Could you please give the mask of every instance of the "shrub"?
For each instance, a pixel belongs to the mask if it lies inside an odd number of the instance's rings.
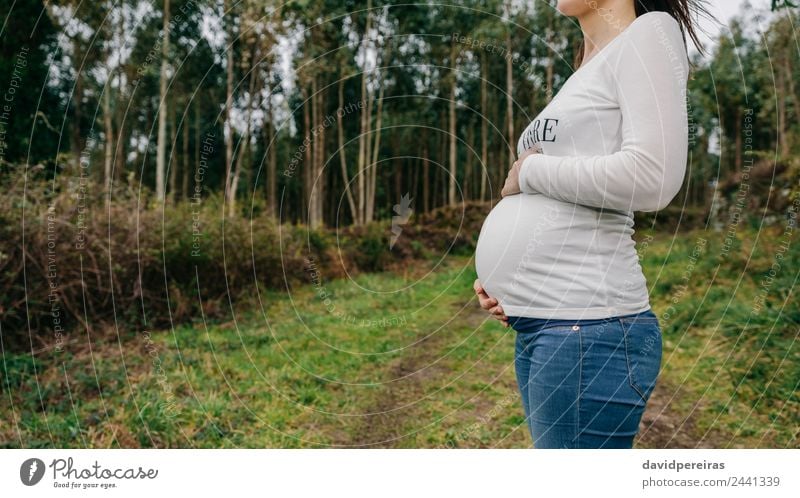
[[[473,250],[488,205],[482,204],[439,210],[417,217],[402,227],[401,235],[390,248],[391,226],[387,220],[349,228],[311,230],[303,225],[281,224],[262,214],[246,217],[224,217],[223,200],[218,194],[204,198],[201,203],[155,204],[150,194],[134,185],[119,185],[108,203],[101,186],[87,180],[82,185],[68,176],[53,182],[8,184],[0,208],[0,235],[4,244],[0,250],[0,313],[3,347],[45,349],[64,347],[63,339],[76,330],[96,334],[105,330],[127,331],[162,328],[193,320],[221,318],[231,313],[231,306],[248,306],[264,290],[287,290],[310,281],[307,270],[312,261],[330,278],[402,267],[417,259],[440,255],[445,252]]]

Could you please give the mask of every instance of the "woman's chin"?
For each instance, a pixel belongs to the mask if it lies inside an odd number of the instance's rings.
[[[585,14],[587,10],[591,10],[589,3],[584,0],[559,0],[556,6],[556,10],[563,15],[571,17],[578,17]]]

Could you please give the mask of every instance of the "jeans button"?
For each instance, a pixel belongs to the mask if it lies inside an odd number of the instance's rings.
[[[573,325],[572,330],[577,331],[581,328],[577,325]]]

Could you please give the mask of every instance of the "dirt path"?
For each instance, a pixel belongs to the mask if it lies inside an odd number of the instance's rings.
[[[438,383],[438,379],[449,374],[442,367],[434,363],[441,355],[441,351],[453,329],[447,327],[407,348],[404,355],[388,367],[388,379],[393,381],[384,386],[363,412],[364,416],[352,418],[353,422],[341,433],[341,437],[335,444],[350,447],[367,447],[390,448],[404,446],[403,441],[408,435],[409,429],[414,423],[425,422],[416,417],[424,401],[420,401],[424,396],[426,383]]]
[[[677,388],[661,378],[658,382],[648,403],[647,408],[640,425],[640,431],[634,446],[644,448],[728,448],[732,438],[721,431],[712,430],[705,433],[697,427],[695,414],[704,408],[696,401],[688,417],[683,415],[677,411],[674,405],[677,399],[691,395],[680,387]]]
[[[371,447],[386,448],[409,447],[411,432],[430,422],[426,417],[423,398],[431,385],[443,385],[452,373],[439,363],[435,363],[454,334],[466,326],[474,329],[486,318],[481,309],[463,311],[451,325],[407,348],[404,355],[388,366],[388,379],[395,380],[386,384],[367,405],[363,416],[350,418],[346,425],[334,438],[334,444],[343,447]],[[690,394],[662,379],[657,385],[650,399],[640,426],[640,432],[635,443],[635,448],[725,448],[730,446],[731,437],[719,431],[710,431],[705,434],[697,427],[695,414],[704,408],[696,403],[689,416],[683,415],[676,405],[676,401]],[[487,408],[478,402],[474,408],[474,413],[464,413],[465,420],[477,420],[484,416]],[[499,445],[519,447],[519,442],[510,439]]]

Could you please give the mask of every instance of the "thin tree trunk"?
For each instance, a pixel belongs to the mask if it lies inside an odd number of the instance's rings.
[[[787,92],[792,101],[794,109],[795,121],[800,117],[800,100],[797,94],[791,64],[791,53],[786,53],[784,57],[784,71],[786,75],[785,79],[788,84]],[[792,144],[790,140],[786,140],[786,145],[787,151],[791,149]]]
[[[440,201],[435,205],[442,206],[448,205],[448,178],[443,167],[441,167],[436,169],[436,193],[435,195],[440,197]],[[448,140],[445,134],[441,134],[439,157],[442,165],[444,164],[448,155],[449,140]],[[442,111],[440,125],[442,130],[447,129],[449,125],[446,112]]]
[[[428,144],[426,139],[423,146],[423,166],[422,170],[423,192],[423,211],[427,213],[430,211],[430,184]]]
[[[481,178],[480,195],[480,200],[485,202],[486,198],[487,183],[489,170],[488,165],[488,118],[487,91],[488,69],[485,53],[481,52],[481,67],[482,71],[481,80],[481,164],[480,176]]]
[[[312,132],[312,137],[310,145],[311,153],[309,191],[309,197],[308,201],[309,209],[309,224],[311,228],[316,228],[318,224],[317,216],[318,212],[317,206],[318,202],[318,190],[317,186],[318,164],[318,155],[319,157],[318,145],[319,137],[314,137]],[[319,122],[319,111],[317,95],[318,91],[317,77],[313,76],[311,82],[311,115],[312,129],[317,130]]]
[[[778,83],[779,93],[778,98],[779,102],[778,109],[778,124],[779,128],[778,132],[781,158],[787,158],[789,151],[788,128],[786,106],[786,79],[784,71],[778,70]]]
[[[325,107],[324,96],[324,91],[319,89],[321,86],[315,76],[314,83],[314,96],[312,97],[316,103],[314,107],[316,116],[316,122],[315,124],[318,134],[314,142],[314,169],[313,186],[314,184],[313,194],[314,200],[313,205],[315,210],[314,215],[314,222],[311,228],[319,228],[323,223],[323,211],[326,186],[326,177],[324,173],[325,143],[326,128],[324,124],[324,111]]]
[[[115,120],[118,124],[119,128],[117,132],[115,149],[111,175],[111,184],[118,176],[117,169],[124,170],[126,163],[126,144],[124,128],[125,122],[123,113],[126,106],[119,101],[116,106],[118,110],[115,114]],[[125,19],[124,9],[121,9],[121,19],[117,30],[119,34],[119,40],[126,40]],[[122,70],[117,70],[117,83],[118,95],[123,95]]]
[[[365,177],[365,188],[364,192],[365,198],[363,218],[365,223],[371,221],[370,215],[371,207],[371,202],[370,195],[372,180],[372,164],[371,160],[373,148],[373,138],[372,134],[373,118],[373,97],[372,93],[368,91],[368,98],[365,106],[367,119],[366,119],[365,142],[365,167],[364,171]]]
[[[339,81],[338,88],[338,102],[339,106],[337,114],[337,122],[338,150],[344,188],[346,196],[354,222],[356,221],[357,215],[355,202],[350,184],[350,181],[347,169],[343,122],[344,104],[343,90],[345,78],[341,77]]]
[[[103,115],[105,142],[104,173],[104,191],[110,195],[112,168],[114,153],[114,135],[110,95],[111,85],[109,80],[106,85],[103,91]]]
[[[372,109],[371,104],[372,100],[367,84],[368,72],[363,69],[362,74],[361,95],[364,102],[364,108],[362,113],[361,130],[359,145],[358,186],[359,224],[366,223],[367,190],[369,183],[368,172],[370,153],[370,131],[372,116]],[[369,38],[372,27],[372,0],[368,0],[367,5],[367,16],[363,40],[364,48],[364,52],[367,53],[369,45]]]
[[[385,86],[384,81],[381,81],[377,104],[375,134],[375,141],[372,147],[372,157],[369,169],[370,173],[369,194],[367,206],[368,212],[367,221],[373,221],[374,215],[375,200],[377,177],[377,164],[379,155],[381,138],[382,116],[382,112]]]
[[[365,195],[366,173],[364,170],[366,152],[365,147],[366,143],[367,117],[366,109],[362,108],[360,114],[360,133],[358,139],[358,152],[356,178],[357,180],[357,215],[355,218],[355,224],[360,225],[364,223],[365,201]],[[363,72],[361,82],[361,95],[362,101],[368,100],[366,80],[366,72]],[[368,25],[369,23],[369,13],[368,15]]]
[[[76,64],[74,68],[76,75],[73,98],[72,97],[73,107],[73,125],[71,128],[71,139],[74,170],[77,173],[80,169],[80,161],[83,145],[81,130],[82,114],[83,84],[84,86],[81,68]],[[73,51],[76,58],[80,52],[80,45],[76,37],[73,41]]]
[[[277,218],[277,158],[276,153],[277,145],[275,129],[272,122],[273,118],[271,93],[271,89],[266,98],[267,104],[267,146],[269,147],[268,158],[267,183],[267,190],[269,213],[273,218]]]
[[[367,144],[367,138],[369,134],[369,124],[371,120],[371,109],[368,105],[364,105],[361,112],[360,118],[360,124],[361,132],[358,139],[358,147],[359,145],[357,168],[357,193],[358,215],[355,224],[360,225],[365,222],[366,206],[366,196],[367,172],[365,168],[367,164],[369,152]],[[367,50],[368,39],[372,24],[372,1],[368,0],[366,25],[362,41],[363,42],[365,54]],[[361,86],[361,98],[363,103],[367,104],[370,100],[367,83],[367,71],[362,71]]]
[[[449,171],[448,194],[448,205],[453,207],[456,203],[456,183],[457,167],[456,163],[457,155],[456,132],[456,88],[457,84],[456,69],[456,54],[455,39],[451,40],[450,61],[451,71],[449,113]]]
[[[740,172],[742,168],[742,146],[741,123],[741,110],[737,108],[736,115],[735,152],[734,171]]]
[[[442,169],[441,167],[436,167],[433,172],[433,180],[431,196],[431,208],[435,209],[439,206],[440,182],[440,173]],[[439,148],[438,155],[440,158],[444,156],[441,151],[441,147],[437,147]]]
[[[176,197],[176,186],[177,162],[175,159],[176,154],[177,136],[177,130],[175,116],[175,105],[169,107],[169,119],[171,135],[170,144],[170,159],[168,164],[169,170],[169,188],[168,195],[170,202],[174,204]]]
[[[157,150],[156,165],[156,197],[158,201],[163,203],[165,200],[165,163],[167,124],[167,102],[166,98],[167,88],[167,60],[169,52],[169,38],[170,0],[164,0],[163,27],[162,58],[160,68],[160,80],[158,122]]]
[[[473,154],[471,150],[467,152],[465,164],[465,176],[462,195],[464,200],[469,200],[474,198],[473,187],[474,181],[473,181],[475,174],[473,170]],[[474,130],[472,126],[467,126],[467,143],[470,144],[471,149],[474,142]]]
[[[197,184],[197,176],[196,174],[200,165],[200,146],[201,116],[199,99],[196,98],[194,102],[195,125],[194,136],[195,156],[194,167],[192,170],[192,175],[195,179],[193,191],[190,197],[199,196],[202,186]]]
[[[511,53],[512,55],[511,33],[509,28],[506,33],[506,80],[507,126],[508,134],[507,138],[509,157],[508,166],[513,162],[514,152],[514,132],[513,109],[513,97],[512,60]],[[505,169],[502,169],[501,174],[505,173]]]
[[[252,73],[252,79],[254,83],[251,88],[251,94],[250,105],[248,109],[248,127],[247,156],[244,170],[246,190],[250,195],[252,200],[257,190],[257,185],[254,185],[253,174],[253,147],[252,142],[254,131],[252,128],[253,120],[253,109],[263,109],[263,99],[261,90],[262,88],[260,76],[262,74],[254,67],[258,62],[259,53],[256,45],[254,45],[253,53],[250,65],[250,69]]]
[[[305,143],[309,144],[305,150],[305,162],[303,170],[303,209],[304,211],[303,216],[308,224],[311,222],[310,217],[313,211],[309,205],[311,197],[310,194],[313,163],[311,136],[311,118],[309,110],[309,99],[307,90],[304,86],[302,90],[303,106],[303,116],[305,135]]]
[[[405,193],[402,192],[403,176],[402,174],[403,170],[403,166],[402,162],[399,158],[394,160],[395,166],[394,171],[392,175],[394,177],[394,181],[395,199],[401,199]]]
[[[236,212],[236,206],[238,187],[245,161],[249,158],[251,137],[251,127],[253,103],[256,84],[257,71],[253,70],[250,72],[245,129],[237,159],[234,173],[231,181],[230,196],[228,200],[229,216],[234,216]],[[254,57],[249,60],[255,60]]]
[[[224,134],[225,148],[225,189],[224,194],[227,201],[229,201],[231,194],[231,189],[233,161],[233,130],[231,120],[231,110],[233,103],[233,74],[234,70],[233,51],[233,35],[231,25],[233,16],[229,9],[230,0],[224,0],[223,4],[224,14],[229,19],[225,23],[225,31],[228,44],[226,51],[226,93]]]
[[[786,72],[789,90],[789,96],[791,97],[794,109],[795,119],[800,118],[800,98],[797,93],[791,63],[791,54],[786,54],[784,62],[784,70]]]
[[[412,173],[413,175],[412,180],[411,191],[416,199],[419,194],[418,187],[419,189],[420,164],[419,159],[415,159],[413,163],[413,168]]]
[[[547,49],[547,58],[545,92],[546,92],[545,98],[548,103],[552,100],[553,94],[554,75],[555,55],[553,48],[553,24],[554,18],[551,12],[546,13],[549,17],[546,37]]]
[[[326,116],[325,111],[326,107],[325,92],[325,85],[323,80],[323,85],[319,85],[322,89],[318,91],[319,125],[320,132],[319,135],[319,143],[317,160],[318,190],[317,202],[318,216],[318,226],[324,225],[324,200],[327,194],[328,183],[327,180],[327,175],[324,168],[326,155],[326,142],[327,126],[325,123]]]
[[[181,199],[186,200],[188,196],[189,180],[190,176],[189,167],[190,162],[189,159],[189,131],[190,126],[188,109],[186,110],[182,129],[182,160],[183,164],[182,167],[183,173],[181,191]]]
[[[506,48],[505,58],[506,60],[506,114],[507,128],[506,149],[508,156],[507,164],[498,164],[499,171],[498,178],[502,179],[513,161],[515,153],[513,145],[514,141],[513,101],[513,70],[512,61],[513,57],[511,31],[511,23],[506,28],[505,36]],[[504,5],[505,14],[510,20],[511,14],[511,7],[510,2],[506,1]]]

